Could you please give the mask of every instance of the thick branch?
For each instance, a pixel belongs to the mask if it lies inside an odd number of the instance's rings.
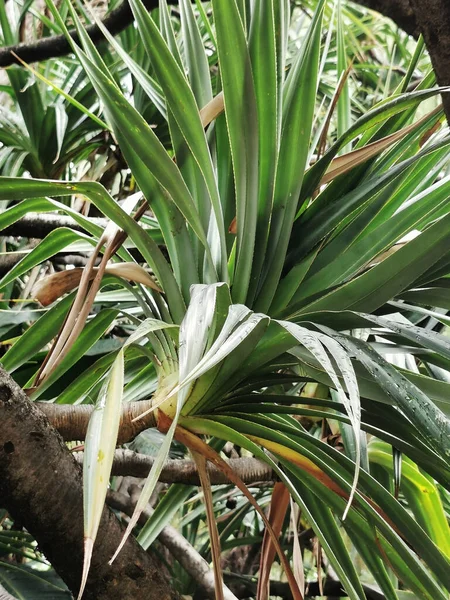
[[[397,25],[408,33],[416,37],[422,32],[432,62],[438,84],[444,87],[450,85],[450,3],[446,0],[355,0],[359,3],[377,11],[386,16],[390,17]],[[450,123],[450,94],[446,92],[443,96],[443,102],[448,122]]]
[[[146,478],[154,462],[154,458],[128,450],[118,449],[115,454],[112,470],[112,475],[118,476],[123,475]],[[228,464],[239,477],[248,485],[261,482],[272,482],[276,480],[276,476],[271,468],[265,463],[255,458],[247,457],[229,459]],[[158,480],[164,483],[176,483],[199,486],[200,482],[198,472],[195,464],[192,460],[179,459],[167,460]],[[216,467],[209,462],[207,467],[212,485],[216,485],[229,483],[229,479]],[[82,465],[84,452],[77,452],[74,457]]]
[[[80,583],[83,555],[83,503],[81,473],[79,467],[59,436],[36,405],[28,400],[25,394],[4,370],[0,369],[0,495],[2,507],[6,508],[14,519],[18,519],[35,538],[44,553],[71,590],[77,591]],[[123,528],[109,510],[105,508],[101,521],[85,595],[86,600],[134,600],[142,597],[158,600],[170,600],[178,598],[163,578],[160,567],[151,555],[143,551],[132,536],[128,540],[124,548],[112,566],[107,565],[123,534]]]
[[[58,35],[45,38],[29,43],[24,43],[0,49],[0,67],[5,67],[18,63],[17,59],[13,56],[13,52],[17,55],[24,61],[28,63],[38,62],[66,55],[71,52],[71,47],[68,41],[64,35]],[[125,0],[118,8],[110,12],[103,22],[107,29],[114,35],[120,32],[133,22],[133,15],[127,1]],[[85,28],[93,43],[104,41],[104,37],[98,26],[94,24]],[[158,7],[158,0],[142,0],[149,11]],[[79,44],[79,38],[74,29],[69,31],[70,35]]]
[[[54,428],[56,428],[65,441],[84,441],[90,417],[94,408],[94,405],[59,405],[51,403],[40,402],[36,404],[44,413]],[[152,403],[149,399],[148,401],[132,402],[123,405],[119,433],[118,445],[131,441],[141,432],[148,428],[156,426],[155,412],[151,412],[135,421],[132,420],[151,408]]]
[[[45,414],[52,425],[58,431],[65,441],[84,441],[89,420],[94,408],[92,405],[59,405],[51,403],[40,402],[36,404]],[[151,400],[146,401],[132,402],[123,405],[121,420],[119,430],[118,445],[131,441],[142,431],[148,428],[156,426],[155,413],[151,412],[144,417],[133,422],[136,417],[148,410],[151,406]],[[112,475],[128,475],[141,478],[146,478],[155,460],[151,457],[124,449],[116,451],[112,471]],[[258,482],[270,482],[276,479],[272,469],[260,460],[251,458],[230,459],[229,464],[247,485]],[[164,467],[159,480],[165,483],[180,483],[190,485],[200,485],[197,469],[193,461],[181,459],[177,460],[169,460]],[[213,465],[208,466],[211,481],[214,485],[228,483],[228,478]],[[82,463],[83,453],[78,451],[75,455],[78,462]]]
[[[411,0],[354,0],[359,4],[363,5],[378,12],[391,19],[402,29],[407,33],[417,38],[420,33],[420,29],[418,20],[411,5]]]
[[[165,526],[162,530],[158,537],[159,541],[166,547],[177,561],[210,598],[215,598],[215,591],[214,574],[206,561],[184,537],[173,526]],[[130,497],[120,493],[111,491],[108,493],[107,500],[108,505],[126,514],[131,517],[133,513],[139,494],[140,490]],[[148,505],[141,515],[140,522],[143,526],[153,513],[153,509]],[[225,600],[236,600],[234,595],[224,585],[224,596]]]
[[[34,213],[30,212],[16,222],[0,232],[1,236],[14,236],[38,239],[42,239],[55,229],[62,227],[66,227],[79,232],[85,232],[87,230],[70,217],[62,215],[50,213]],[[107,226],[108,220],[100,218],[89,218],[90,222],[104,229]]]
[[[12,268],[22,260],[25,256],[23,252],[9,252],[0,256],[0,276],[7,274]],[[28,243],[26,249],[33,249],[37,244],[37,240],[31,240],[29,244]]]
[[[440,86],[450,86],[450,2],[447,0],[410,0],[410,3],[414,10],[416,18],[428,49],[436,76],[437,81]],[[450,123],[450,94],[446,92],[443,96],[443,102],[447,117],[448,122]]]

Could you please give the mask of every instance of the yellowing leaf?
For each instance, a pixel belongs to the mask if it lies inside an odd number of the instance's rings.
[[[114,263],[106,266],[105,272],[118,276],[131,281],[145,285],[159,292],[163,291],[155,282],[148,272],[141,266],[135,263]]]
[[[124,358],[123,351],[120,351],[115,360],[108,379],[101,392],[95,409],[92,414],[86,435],[83,468],[83,496],[84,518],[84,557],[82,579],[78,599],[80,600],[83,594],[89,571],[94,544],[98,530],[104,506],[119,429],[124,381]]]
[[[419,127],[433,115],[438,114],[443,110],[441,105],[418,121],[386,137],[344,155],[337,157],[331,162],[330,166],[325,174],[322,178],[319,185],[323,185],[329,182],[338,176],[351,170],[369,159],[374,157]]]
[[[230,479],[246,497],[261,517],[266,526],[268,532],[276,549],[282,565],[285,571],[291,591],[294,600],[304,600],[288,562],[282,550],[277,537],[274,532],[272,527],[264,512],[246,486],[229,465],[220,457],[218,453],[204,442],[197,436],[181,426],[177,426],[174,436],[176,440],[181,442],[191,450],[203,455],[208,460],[214,464]]]
[[[48,306],[63,295],[77,288],[80,283],[83,272],[83,268],[74,268],[47,276],[35,284],[30,295],[44,306]],[[145,285],[159,292],[163,291],[156,283],[150,274],[144,268],[137,264],[133,263],[115,263],[105,267],[105,273],[109,273],[128,280]],[[93,280],[99,270],[95,267],[90,274],[89,280]]]
[[[206,460],[204,456],[195,452],[191,452],[196,464],[203,492],[206,511],[208,529],[210,538],[211,552],[213,561],[213,565],[215,585],[215,594],[216,600],[224,600],[222,571],[220,563],[220,556],[221,552],[220,543],[216,520],[215,519],[211,484],[206,466]]]
[[[256,600],[267,600],[269,597],[270,573],[274,558],[275,558],[276,550],[267,528],[264,532],[263,542],[261,550],[260,565],[257,591]],[[284,520],[289,503],[290,495],[288,490],[284,483],[280,482],[276,482],[273,489],[268,519],[276,536],[280,536]]]
[[[203,127],[207,127],[213,120],[223,112],[224,108],[224,103],[223,92],[220,92],[209,102],[200,110],[200,115]]]

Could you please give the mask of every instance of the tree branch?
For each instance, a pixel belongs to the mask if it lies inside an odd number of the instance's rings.
[[[184,537],[173,526],[165,526],[159,534],[158,539],[170,552],[173,556],[183,568],[204,591],[209,598],[215,599],[215,589],[214,576],[213,572],[206,561]],[[137,486],[133,486],[134,493],[129,497],[120,493],[112,491],[108,492],[107,501],[108,505],[126,514],[131,517],[141,490]],[[141,515],[139,522],[144,525],[154,512],[150,506],[147,506]],[[236,600],[236,598],[224,584],[224,600]]]
[[[228,583],[238,582],[244,585],[243,598],[253,597],[256,593],[257,587],[257,579],[232,573],[224,572],[224,580]],[[327,578],[323,587],[323,597],[334,598],[345,598],[348,596],[344,588],[340,582],[334,579]],[[288,582],[270,580],[270,597],[279,597],[285,600],[294,600]],[[371,585],[362,584],[367,600],[385,600],[385,595]],[[318,596],[322,597],[321,589],[318,582],[309,582],[307,586],[305,598],[314,598]]]
[[[147,478],[155,458],[142,454],[136,453],[130,450],[118,449],[115,453],[112,471],[113,476],[125,475],[140,478]],[[228,464],[239,477],[248,485],[263,482],[273,482],[278,478],[271,468],[259,459],[248,457],[227,460]],[[195,463],[191,460],[179,459],[173,459],[167,461],[160,474],[159,481],[165,483],[175,483],[198,486],[201,484]],[[209,462],[207,467],[212,485],[228,484],[230,480],[219,469]],[[84,453],[77,451],[74,455],[78,463],[82,464]]]
[[[12,55],[13,51],[19,58],[28,63],[39,62],[52,58],[60,57],[68,54],[72,52],[71,47],[65,35],[60,35],[43,38],[30,43],[23,43],[3,48],[0,49],[0,67],[7,67],[13,64],[20,64],[18,60]],[[119,33],[133,22],[133,15],[127,1],[125,0],[118,8],[111,11],[103,21],[104,26],[114,35]],[[86,31],[93,42],[98,43],[106,40],[97,24],[86,26]],[[158,7],[158,0],[143,0],[147,9],[151,10]],[[79,37],[73,28],[69,33],[73,40],[79,44]]]
[[[50,213],[35,213],[31,212],[0,232],[1,236],[10,236],[23,237],[37,239],[42,239],[54,230],[61,227],[65,227],[77,231],[85,233],[86,229],[70,217],[62,215]],[[105,229],[108,223],[108,219],[98,218],[88,218],[91,223]]]
[[[35,403],[44,413],[54,428],[58,431],[65,441],[84,441],[89,420],[94,408],[93,405],[60,405],[43,402]],[[127,403],[123,405],[119,431],[118,445],[131,441],[143,430],[156,426],[155,412],[150,412],[143,418],[133,421],[137,417],[151,408],[152,400]],[[134,452],[130,450],[118,449],[115,454],[112,475],[128,475],[141,478],[147,477],[154,461],[152,457]],[[276,480],[276,476],[270,467],[260,460],[246,457],[235,459],[230,459],[229,464],[245,483],[270,482]],[[180,483],[188,485],[200,485],[197,469],[193,461],[181,459],[175,459],[167,462],[158,481],[166,483]],[[209,463],[208,468],[211,480],[214,485],[229,483],[228,478],[213,465]],[[73,454],[80,465],[83,460],[83,452],[78,452]]]
[[[422,32],[432,63],[438,84],[444,87],[450,85],[450,3],[446,0],[356,0],[356,2],[375,10],[392,19],[397,25],[408,33],[416,37]],[[444,107],[448,122],[450,123],[450,93],[442,94]]]
[[[437,81],[440,86],[446,86],[450,85],[450,3],[446,0],[409,0],[414,12],[424,38],[432,63],[436,76]],[[447,116],[447,120],[450,125],[450,93],[442,93],[444,108]]]
[[[420,33],[420,28],[419,23],[409,0],[354,0],[359,4],[363,5],[378,12],[383,15],[391,19],[402,29],[407,33],[417,38]]]
[[[24,258],[25,254],[21,251],[16,252],[12,251],[14,252],[9,252],[0,256],[0,276],[7,274],[10,270]],[[37,241],[33,240],[27,244],[26,249],[33,249],[37,245]]]
[[[76,593],[79,587],[83,560],[83,500],[81,471],[62,440],[36,405],[30,401],[21,389],[4,370],[0,368],[0,496],[2,505],[14,518],[19,520],[34,537],[44,553],[71,590]],[[123,527],[106,507],[102,516],[85,595],[86,600],[109,600],[113,598],[128,600],[144,597],[155,600],[174,600],[179,597],[168,585],[162,575],[160,566],[151,555],[145,552],[132,537],[128,538],[124,548],[112,566],[107,565],[123,535]]]
[[[41,402],[37,402],[36,405],[46,416],[52,425],[60,434],[65,441],[84,441],[90,417],[94,409],[94,405],[59,405],[51,403]],[[156,420],[154,411],[150,412],[143,417],[133,421],[138,417],[152,407],[152,400],[133,402],[123,404],[119,432],[118,445],[131,441],[141,432],[148,428],[156,426]]]

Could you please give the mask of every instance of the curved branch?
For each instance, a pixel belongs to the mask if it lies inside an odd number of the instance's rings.
[[[43,402],[37,402],[36,405],[46,416],[52,425],[60,434],[65,441],[84,441],[90,417],[94,409],[94,405],[61,405]],[[123,405],[119,431],[118,445],[131,441],[141,432],[148,428],[156,426],[155,412],[149,412],[145,416],[134,421],[139,416],[150,409],[152,405],[152,400],[132,402]]]
[[[3,48],[0,49],[0,67],[7,67],[13,64],[20,64],[13,54],[13,51],[19,58],[28,63],[39,62],[52,58],[56,58],[71,53],[71,47],[65,35],[59,35],[44,38],[28,43],[23,43]],[[127,1],[125,0],[118,8],[111,11],[103,21],[104,26],[114,35],[120,32],[133,22],[133,15]],[[86,26],[86,31],[93,42],[98,43],[105,39],[97,24]],[[143,0],[147,9],[151,10],[158,7],[159,3],[158,0]],[[73,28],[69,33],[75,42],[79,44],[79,37]]]
[[[112,471],[113,476],[125,475],[140,478],[147,478],[155,459],[150,456],[119,448],[115,453]],[[264,482],[272,483],[278,478],[270,466],[258,459],[249,457],[228,459],[228,464],[239,477],[248,485]],[[171,459],[166,462],[159,477],[159,481],[165,483],[176,483],[197,486],[201,485],[196,465],[193,461],[182,459]],[[208,463],[207,468],[212,485],[228,484],[229,480],[224,473],[212,464]],[[82,464],[84,452],[73,453],[77,461]]]
[[[58,431],[65,441],[84,441],[89,420],[94,408],[92,405],[59,405],[51,403],[37,402],[36,406],[44,413],[54,428]],[[143,430],[156,426],[155,412],[150,412],[140,419],[132,421],[151,407],[152,401],[148,401],[131,402],[123,405],[121,420],[119,430],[118,445],[131,441]],[[146,478],[154,462],[152,457],[134,452],[130,450],[118,449],[115,454],[112,475],[128,475],[141,478]],[[245,483],[250,484],[258,482],[272,482],[276,480],[276,476],[268,465],[257,459],[244,457],[246,458],[230,459],[229,464]],[[168,460],[164,467],[159,480],[165,483],[180,483],[190,485],[200,485],[197,469],[193,461],[181,459]],[[214,485],[229,483],[229,479],[212,464],[207,464],[211,480]],[[83,452],[78,452],[73,454],[80,464],[83,459]]]
[[[53,213],[39,213],[29,212],[28,214],[6,228],[0,231],[0,236],[9,236],[24,237],[36,239],[42,239],[57,228],[65,227],[77,231],[85,233],[86,229],[74,220],[72,217]],[[93,224],[105,229],[109,221],[103,218],[89,217],[88,220]]]
[[[215,598],[215,585],[213,572],[206,561],[198,552],[174,527],[167,525],[161,531],[158,537],[159,541],[169,550],[172,555],[192,578],[198,586],[199,585],[209,598]],[[131,497],[118,492],[110,491],[107,496],[107,502],[109,506],[126,514],[130,517],[132,516],[141,490],[139,487]],[[144,526],[153,513],[153,509],[148,505],[141,514],[139,521]],[[224,584],[224,600],[236,600],[236,598]]]
[[[417,38],[420,33],[420,28],[418,20],[411,4],[411,0],[353,0],[357,3],[365,6],[391,19],[402,29],[407,33]]]
[[[38,542],[39,546],[71,590],[77,592],[80,582],[83,558],[83,500],[81,471],[62,440],[36,405],[30,401],[21,389],[4,370],[0,368],[0,493],[2,507],[22,523]],[[92,564],[85,595],[86,600],[107,600],[114,598],[129,600],[144,597],[150,600],[175,600],[179,596],[170,589],[162,574],[160,566],[151,555],[145,552],[132,537],[128,538],[124,548],[112,566],[107,565],[123,535],[123,528],[112,513],[105,507],[94,551]]]

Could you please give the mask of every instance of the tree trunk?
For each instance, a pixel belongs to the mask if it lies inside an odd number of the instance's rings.
[[[413,8],[431,58],[437,81],[440,86],[450,86],[450,4],[449,0],[409,0]],[[446,112],[448,122],[450,123],[450,94],[446,92],[443,96],[443,101]]]
[[[83,520],[82,481],[80,468],[58,434],[50,425],[44,414],[31,402],[20,388],[4,370],[0,368],[0,505],[8,510],[12,517],[27,529],[37,540],[39,547],[71,590],[76,593],[79,587],[83,560]],[[169,586],[162,574],[160,565],[130,537],[113,565],[108,567],[108,562],[116,549],[123,533],[123,528],[112,512],[105,507],[94,550],[90,574],[84,596],[85,600],[135,600],[142,597],[148,600],[174,600],[179,597]]]
[[[409,34],[418,37],[420,33],[419,23],[411,4],[411,0],[356,0],[358,4],[361,4],[382,14],[390,18],[402,29]]]

